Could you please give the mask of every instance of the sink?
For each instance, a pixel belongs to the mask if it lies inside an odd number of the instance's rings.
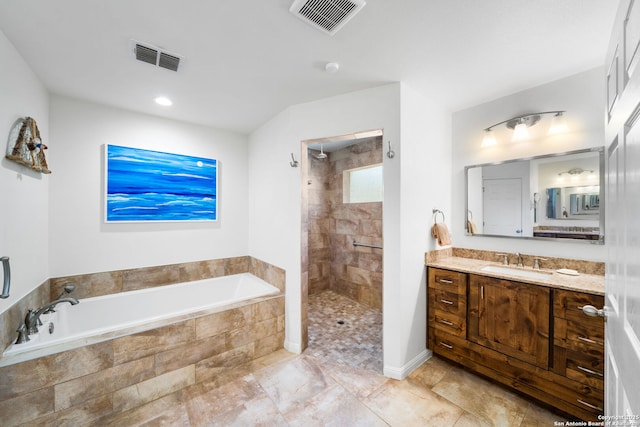
[[[496,266],[491,265],[480,268],[481,271],[511,275],[512,276],[516,276],[535,279],[547,279],[553,274],[550,272],[541,271],[535,270],[527,270],[520,268],[516,268],[504,266]]]

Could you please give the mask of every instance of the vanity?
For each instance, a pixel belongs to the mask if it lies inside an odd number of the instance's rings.
[[[427,286],[427,346],[437,355],[455,362],[469,369],[582,420],[597,420],[604,407],[604,322],[602,317],[586,315],[582,308],[589,305],[599,309],[604,306],[604,266],[600,263],[555,259],[544,260],[543,268],[534,270],[532,266],[538,262],[531,256],[522,256],[525,267],[502,264],[499,260],[504,257],[492,252],[451,248],[428,253],[425,259],[428,271]]]

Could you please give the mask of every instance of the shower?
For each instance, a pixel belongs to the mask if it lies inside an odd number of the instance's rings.
[[[317,357],[330,357],[336,351],[333,346],[338,345],[345,350],[343,357],[348,363],[380,372],[382,368],[382,267],[383,263],[382,218],[382,174],[383,152],[382,130],[302,142],[303,157],[308,158],[302,174],[303,183],[303,249],[302,270],[307,278],[303,288],[303,304],[307,305],[307,316],[303,320],[303,342],[309,345],[309,351]]]

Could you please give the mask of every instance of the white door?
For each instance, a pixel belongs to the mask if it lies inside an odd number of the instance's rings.
[[[607,149],[606,204],[606,225],[605,229],[607,250],[605,299],[606,324],[605,331],[605,415],[612,422],[604,425],[640,425],[640,315],[640,87],[639,55],[638,50],[640,39],[640,0],[621,0],[607,57],[607,92],[605,133]]]
[[[522,182],[521,178],[508,178],[504,179],[483,179],[483,234],[510,236],[522,236]]]

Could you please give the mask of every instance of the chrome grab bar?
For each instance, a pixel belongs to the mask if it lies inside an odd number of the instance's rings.
[[[379,249],[383,249],[383,247],[382,246],[360,243],[355,240],[353,242],[353,246],[356,247],[358,246],[372,248]]]
[[[3,268],[3,283],[2,294],[0,294],[0,298],[5,299],[9,297],[11,277],[9,259],[6,255],[0,258]]]

